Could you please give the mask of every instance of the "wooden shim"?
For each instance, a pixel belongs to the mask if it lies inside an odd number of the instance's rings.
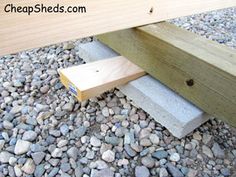
[[[192,33],[167,23],[160,23],[137,28],[125,30],[98,36],[100,40],[142,68],[148,73],[158,79],[163,83],[208,113],[213,115],[225,121],[234,126],[236,126],[236,51]]]
[[[61,81],[66,88],[68,89],[81,101],[85,100],[98,95],[108,90],[117,86],[125,84],[130,81],[138,78],[146,74],[145,72],[139,67],[123,57],[119,56],[120,57],[113,57],[115,58],[95,62],[63,69],[59,71]]]
[[[34,6],[38,3],[42,3],[42,1],[36,0],[1,0],[0,7],[0,56],[21,51],[24,50],[62,42],[104,33],[143,25],[161,21],[182,16],[190,15],[196,13],[236,6],[236,0],[172,0],[61,0],[57,2],[54,0],[47,0],[43,2],[43,6],[54,6],[59,3],[62,6],[85,6],[87,13],[63,13],[59,14],[47,13],[33,13],[29,16],[28,14],[5,13],[4,10],[6,4],[12,4],[16,6]]]

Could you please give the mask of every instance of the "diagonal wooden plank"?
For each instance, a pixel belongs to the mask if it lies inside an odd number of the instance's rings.
[[[225,121],[234,126],[236,126],[236,51],[200,36],[167,23],[159,23],[137,28],[119,31],[98,36],[100,40],[142,68],[148,73],[153,76],[172,89],[208,113],[213,115]]]
[[[1,0],[0,7],[0,55],[3,55],[13,53],[24,50],[61,42],[104,33],[133,27],[157,22],[172,18],[189,15],[202,12],[235,6],[236,6],[236,0],[171,0],[62,0],[55,2],[55,0],[39,1],[41,0]],[[86,8],[86,13],[33,13],[29,15],[26,13],[6,13],[4,10],[7,4],[12,4],[17,7],[33,6],[43,3],[44,7],[60,5],[65,7],[66,10],[68,6],[80,6]],[[6,11],[10,11],[10,7],[7,7]]]
[[[138,78],[146,74],[141,68],[140,68],[125,58],[121,56],[115,57],[110,59],[94,62],[82,65],[70,67],[65,69],[61,69],[59,72],[61,81],[66,87],[68,89],[81,101],[85,100],[94,96],[96,96],[108,90],[117,86],[122,85],[130,81]]]

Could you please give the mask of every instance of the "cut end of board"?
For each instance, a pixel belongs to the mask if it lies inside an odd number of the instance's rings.
[[[146,74],[145,71],[134,64],[127,59],[121,56],[116,57],[104,60],[67,68],[59,70],[60,78],[62,83],[79,101],[83,101],[87,99],[91,98],[100,94],[115,87],[125,84]]]

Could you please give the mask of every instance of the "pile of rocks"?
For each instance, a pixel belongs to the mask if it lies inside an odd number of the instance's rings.
[[[78,51],[76,45],[82,41],[72,42],[29,51],[0,58],[0,107],[0,177],[7,176],[34,176],[38,177],[45,176],[51,177],[55,176],[98,177],[109,177],[134,176],[139,177],[158,176],[162,177],[173,176],[179,177],[184,176],[233,176],[236,168],[236,130],[221,122],[214,120],[209,121],[187,137],[179,140],[175,138],[163,127],[157,123],[118,90],[112,90],[97,97],[80,103],[72,96],[66,90],[59,81],[57,70],[61,68],[84,63],[77,56]]]

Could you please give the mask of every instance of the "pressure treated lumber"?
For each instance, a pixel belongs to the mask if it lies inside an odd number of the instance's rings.
[[[99,61],[77,66],[70,67],[65,69],[61,69],[59,72],[61,81],[66,87],[68,89],[81,101],[85,100],[98,95],[106,91],[119,85],[125,84],[130,81],[145,75],[145,72],[139,67],[123,57],[119,56],[108,60]]]
[[[141,108],[149,114],[152,118],[170,131],[172,135],[178,138],[182,138],[191,132],[212,117],[212,116],[206,113],[161,83],[156,79],[147,74],[124,85],[118,87],[118,89],[130,99],[137,106]],[[92,41],[94,42],[79,44],[78,49],[79,50],[78,55],[86,62],[91,62],[99,60],[102,60],[120,55],[104,44],[98,41]]]
[[[163,83],[208,113],[231,124],[231,125],[236,126],[236,51],[192,33],[167,23],[159,23],[133,29],[125,30],[98,36],[100,40],[142,68],[148,73],[158,79]]]
[[[24,50],[61,42],[80,38],[133,27],[152,23],[187,15],[213,10],[236,6],[236,0],[171,0],[61,0],[57,2],[54,0],[47,0],[43,1],[35,0],[1,0],[0,7],[0,56],[21,51]],[[61,6],[65,6],[65,10],[69,6],[82,6],[86,7],[86,13],[33,13],[29,15],[26,13],[5,13],[4,9],[7,4],[12,4],[16,6],[34,6],[39,3],[43,3],[44,6],[54,6],[58,4]]]

